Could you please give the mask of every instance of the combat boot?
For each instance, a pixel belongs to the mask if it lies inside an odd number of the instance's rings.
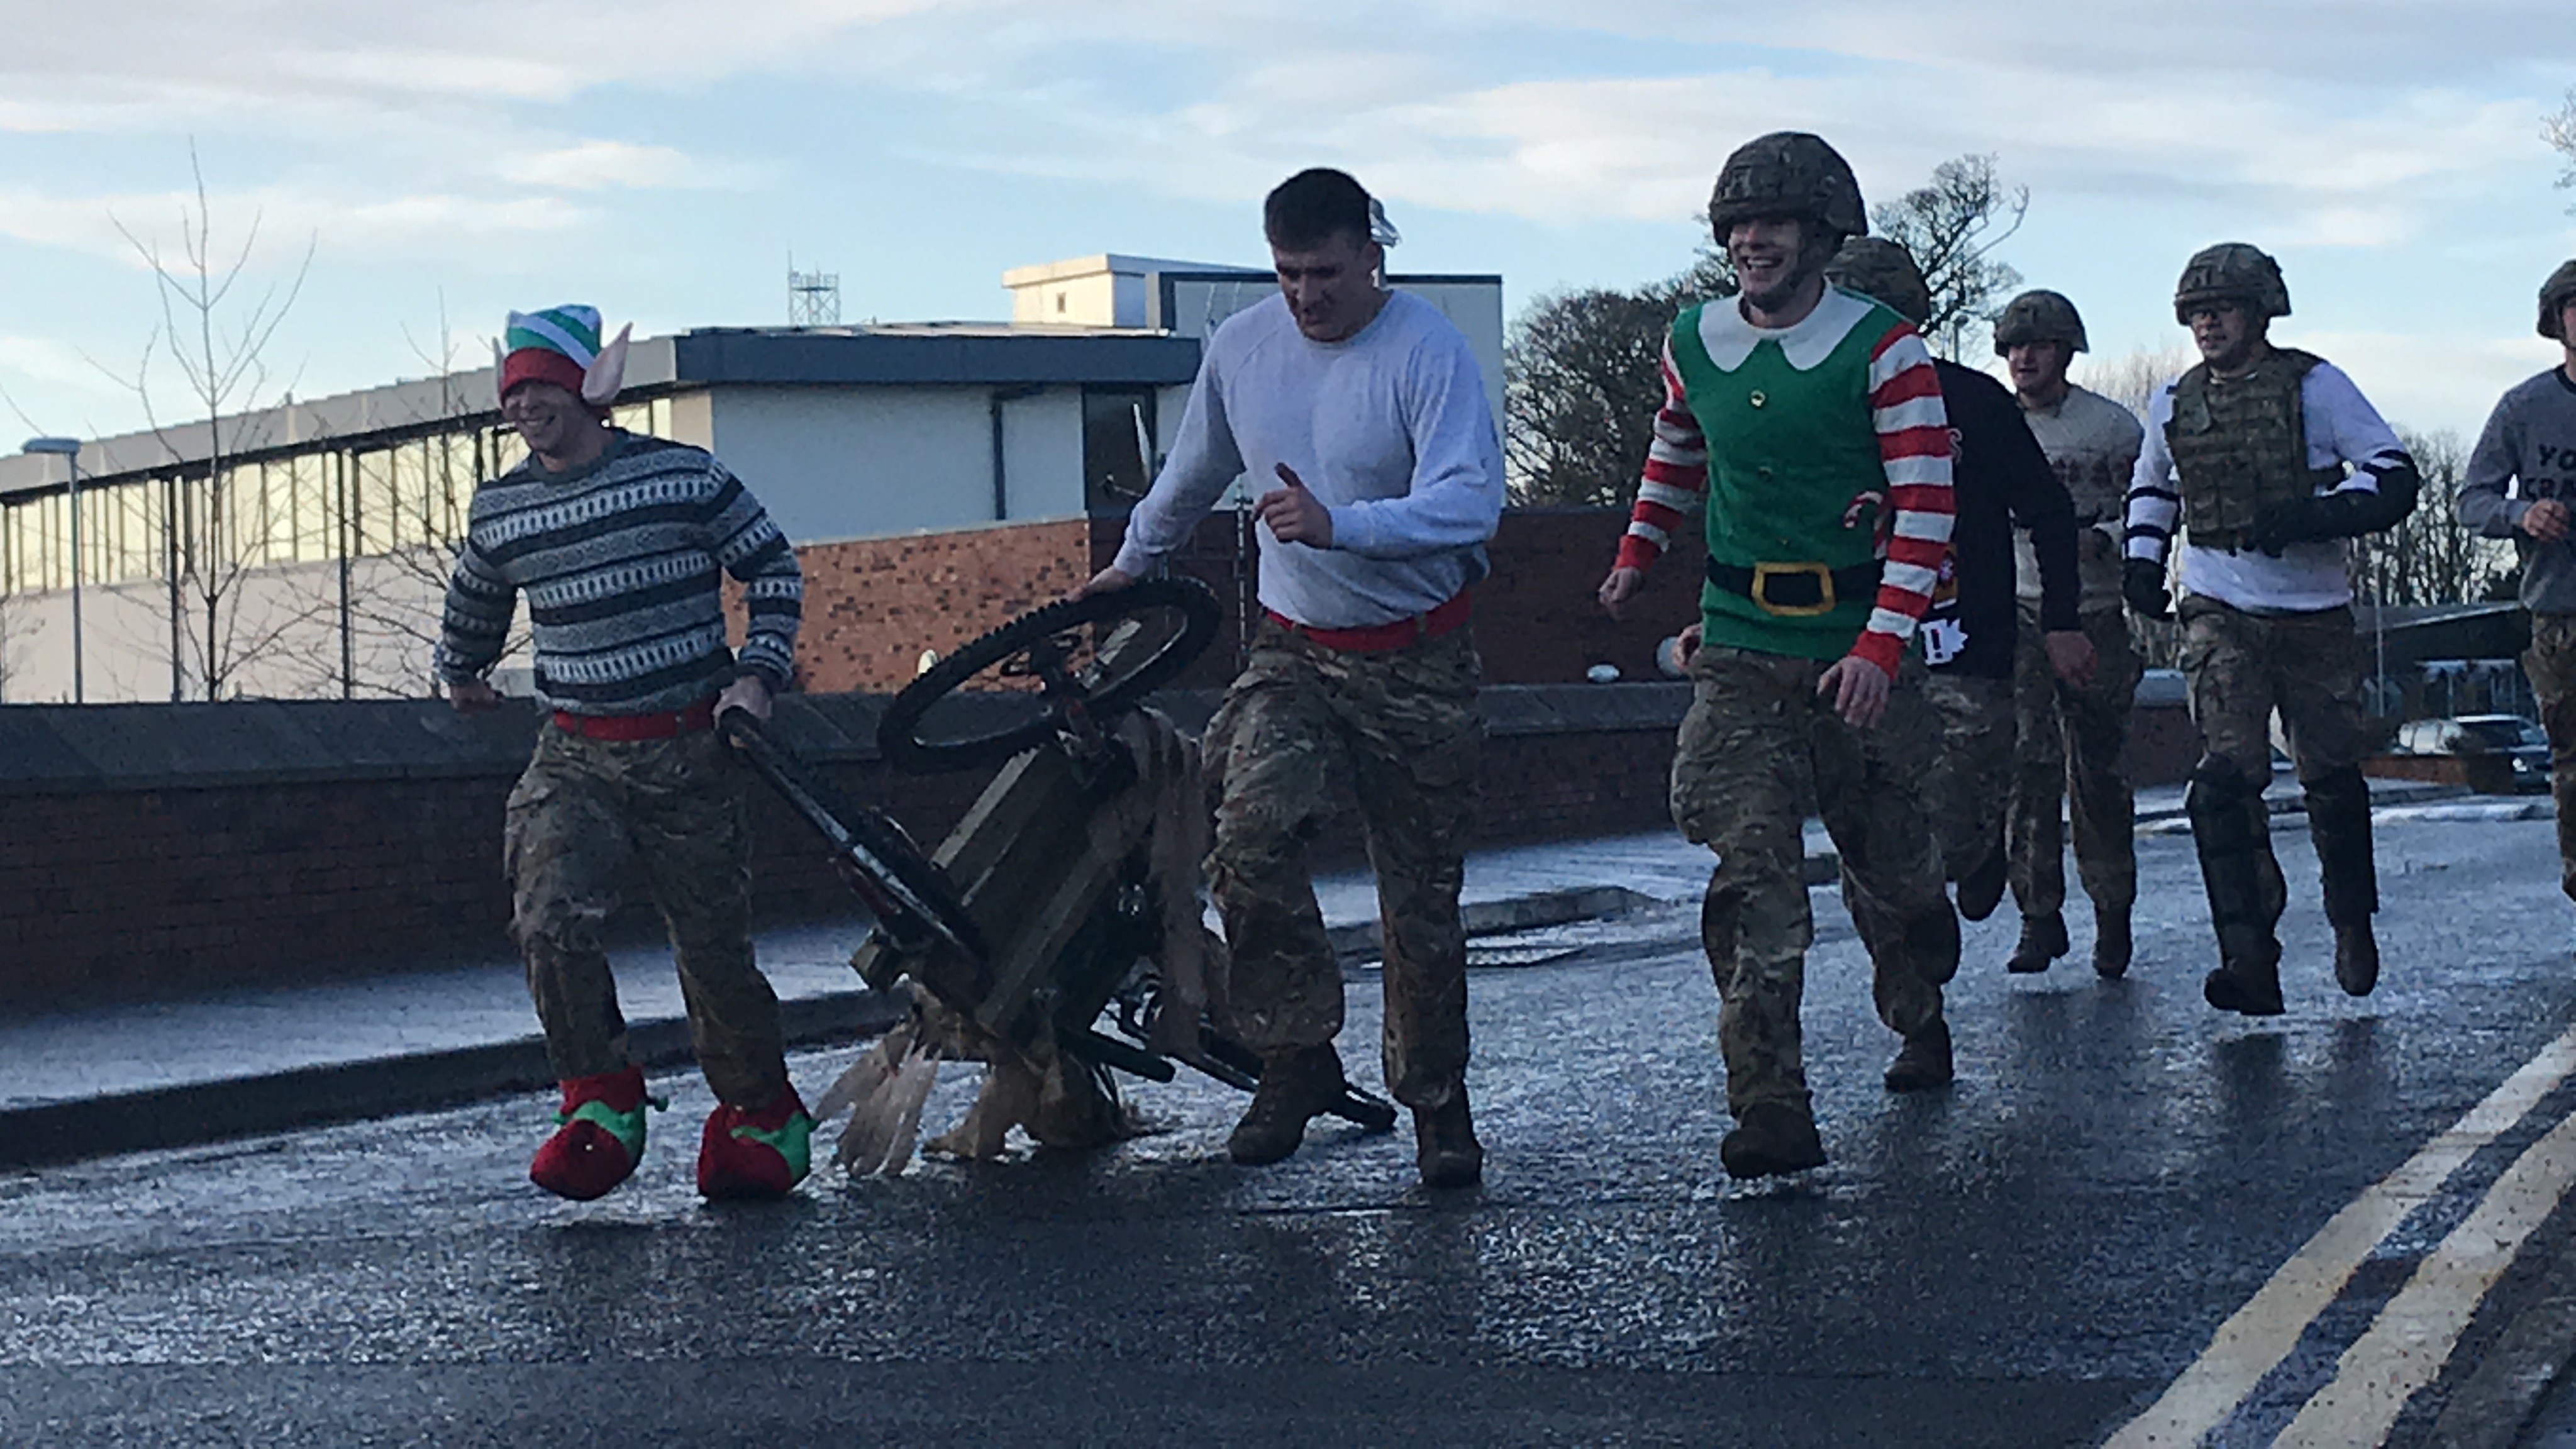
[[[2007,972],[2014,974],[2034,974],[2046,972],[2054,960],[2066,954],[2071,946],[2062,915],[2056,912],[2024,917],[2020,939],[2006,962]]]
[[[1424,1187],[1435,1189],[1472,1187],[1480,1181],[1483,1152],[1474,1132],[1467,1098],[1462,1088],[1440,1107],[1414,1110],[1419,1174]]]
[[[2092,955],[2092,967],[2102,979],[2118,979],[2124,976],[2131,962],[2133,947],[2130,915],[2127,910],[2106,911],[2096,908],[2096,935]]]
[[[1902,1092],[1936,1089],[1950,1085],[1955,1077],[1951,1036],[1945,1021],[1937,1021],[1905,1037],[1899,1052],[1884,1073],[1884,1085],[1889,1091]]]
[[[2227,927],[2220,932],[2222,965],[2204,978],[2204,999],[2215,1008],[2250,1016],[2283,1015],[2285,1008],[2278,977],[2279,944],[2268,929],[2252,927]]]
[[[1782,1102],[1753,1103],[1739,1115],[1737,1125],[1724,1136],[1720,1145],[1721,1165],[1730,1177],[1745,1179],[1789,1173],[1821,1166],[1826,1159],[1812,1115],[1807,1109]]]
[[[530,1180],[560,1197],[585,1202],[603,1196],[632,1174],[646,1143],[646,1104],[658,1107],[666,1104],[646,1096],[644,1075],[639,1067],[562,1081],[562,1101],[556,1132],[542,1145],[530,1165]]]
[[[2336,944],[2334,970],[2336,981],[2349,996],[2366,998],[2375,988],[2380,974],[2380,954],[2369,918],[2365,916],[2354,922],[2334,925]]]
[[[1288,1157],[1301,1145],[1306,1124],[1338,1103],[1348,1087],[1335,1048],[1328,1044],[1262,1054],[1260,1077],[1251,1104],[1229,1137],[1227,1150],[1233,1162],[1248,1166],[1272,1164]]]

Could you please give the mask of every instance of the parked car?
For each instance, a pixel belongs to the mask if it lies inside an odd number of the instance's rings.
[[[2509,756],[2517,790],[2546,790],[2549,786],[2552,758],[2545,732],[2534,722],[2515,715],[2491,714],[2409,721],[2400,728],[2394,746],[2399,754],[2473,756]]]

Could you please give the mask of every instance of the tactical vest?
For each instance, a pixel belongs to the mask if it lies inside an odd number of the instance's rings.
[[[2219,380],[2205,362],[2195,366],[2176,383],[2165,435],[2179,480],[2184,528],[2195,546],[2233,552],[2248,545],[2255,520],[2269,509],[2308,498],[2343,481],[2342,468],[2313,469],[2308,466],[2302,390],[2305,376],[2323,360],[2302,351],[2282,349],[2271,352],[2248,374]]]

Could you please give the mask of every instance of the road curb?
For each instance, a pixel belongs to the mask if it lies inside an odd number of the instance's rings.
[[[193,1146],[248,1136],[455,1106],[513,1093],[546,1090],[556,1082],[540,1036],[2,1109],[0,1109],[0,1170],[14,1170],[129,1152]],[[1664,903],[1625,887],[1599,886],[1539,892],[1465,906],[1461,915],[1469,937],[1486,937],[1588,920]],[[893,997],[865,989],[781,1000],[782,1032],[790,1048],[821,1046],[873,1036],[897,1021],[905,1008]],[[630,1052],[650,1070],[686,1066],[695,1061],[685,1018],[663,1018],[629,1023]],[[1378,923],[1373,920],[1334,928],[1327,933],[1338,955],[1362,959],[1378,952]],[[1818,875],[1818,858],[1809,858],[1809,877]],[[1829,857],[1822,878],[1832,879]]]
[[[2472,797],[2477,793],[2462,785],[2424,783],[2385,787],[2370,792],[2370,803],[2373,809]],[[2265,796],[2267,815],[2278,816],[2304,813],[2304,801],[2301,794],[2293,790]],[[2175,805],[2137,809],[2133,821],[2139,825],[2187,818],[2186,806]]]
[[[0,1171],[131,1152],[191,1146],[247,1136],[454,1106],[508,1094],[550,1088],[555,1082],[540,1036],[503,1042],[371,1059],[0,1110]],[[790,1047],[810,1047],[871,1036],[891,1026],[905,1008],[894,999],[868,989],[781,1001],[782,1030]],[[685,1019],[657,1019],[629,1024],[630,1051],[648,1070],[687,1065],[695,1060]]]
[[[1475,939],[1590,920],[1661,904],[1654,897],[1620,886],[1597,886],[1539,892],[1500,900],[1464,904],[1460,913],[1465,936]],[[1325,933],[1337,956],[1346,960],[1376,956],[1381,951],[1380,922],[1373,919],[1330,928]]]

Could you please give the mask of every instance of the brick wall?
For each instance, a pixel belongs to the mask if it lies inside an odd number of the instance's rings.
[[[802,686],[816,692],[898,689],[912,678],[922,650],[945,652],[1020,613],[1046,603],[1112,560],[1125,531],[1123,517],[1100,517],[807,545],[799,549],[807,577],[807,618],[797,657]],[[1610,620],[1595,598],[1626,525],[1626,513],[1598,508],[1507,511],[1489,552],[1495,571],[1477,593],[1477,634],[1489,684],[1576,683],[1594,663],[1613,663],[1628,680],[1657,680],[1654,646],[1695,617],[1699,578],[1681,564],[1656,570],[1626,622]],[[1240,668],[1241,616],[1257,585],[1257,568],[1244,559],[1237,517],[1231,511],[1210,515],[1172,559],[1174,569],[1209,584],[1226,610],[1218,643],[1180,679],[1183,687],[1219,688]]]
[[[914,677],[919,656],[926,648],[945,654],[989,629],[1061,595],[1087,578],[1089,521],[1076,519],[805,545],[798,550],[807,581],[807,601],[797,660],[801,688],[818,693],[895,690]]]
[[[95,1000],[167,997],[280,979],[371,973],[431,961],[507,955],[508,898],[499,870],[502,803],[531,746],[538,716],[522,703],[469,722],[429,702],[285,702],[182,706],[0,707],[0,1010],[46,1010]],[[1496,729],[1485,760],[1481,840],[1498,843],[1653,829],[1663,821],[1662,778],[1684,697],[1677,687],[1606,690],[1489,690],[1485,708]],[[778,731],[852,800],[887,810],[929,848],[943,838],[986,781],[980,772],[930,777],[893,774],[874,756],[872,737],[881,698],[794,695],[780,703]],[[756,906],[766,919],[857,913],[818,839],[773,795],[753,791]],[[1317,862],[1332,867],[1361,858],[1348,812],[1317,845]],[[1184,728],[1202,727],[1217,699],[1195,691],[1163,701]],[[630,935],[656,930],[640,906],[619,924]]]

